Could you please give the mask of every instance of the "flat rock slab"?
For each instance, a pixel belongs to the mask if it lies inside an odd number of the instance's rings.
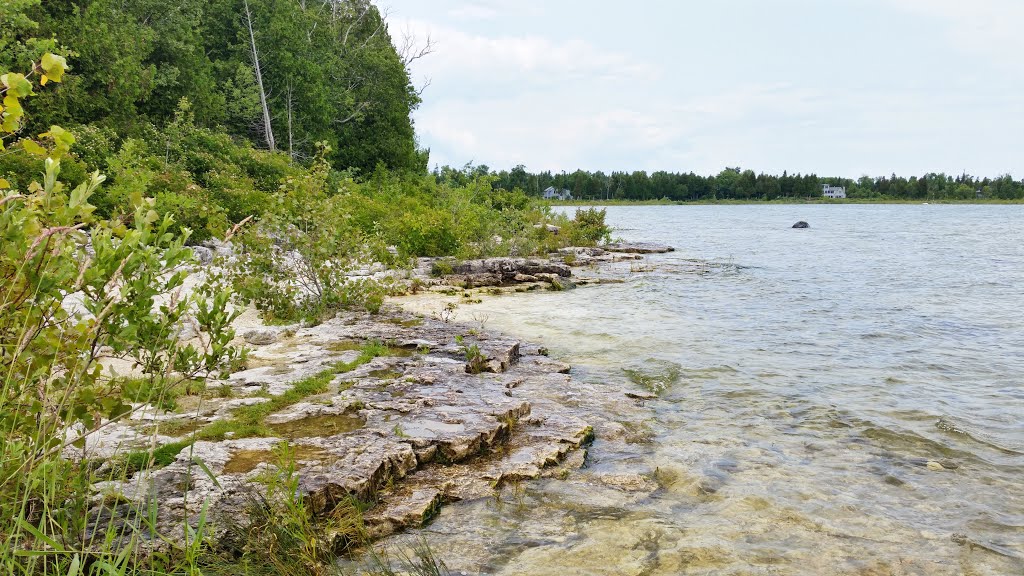
[[[370,339],[390,344],[389,353],[338,377],[327,393],[306,398],[269,415],[264,422],[279,437],[200,441],[179,453],[175,461],[164,468],[142,472],[127,480],[96,486],[97,498],[122,502],[119,508],[97,513],[96,522],[117,518],[124,523],[139,523],[137,510],[146,510],[150,501],[158,503],[157,527],[173,535],[198,522],[204,506],[213,536],[222,536],[230,523],[244,521],[247,503],[264,489],[258,480],[280,463],[276,447],[287,440],[298,472],[300,490],[315,513],[326,513],[351,497],[379,503],[365,515],[371,534],[382,536],[427,522],[444,502],[487,495],[503,483],[537,478],[554,467],[584,461],[568,457],[582,449],[593,435],[586,421],[567,414],[561,400],[579,393],[568,375],[569,366],[546,358],[538,346],[522,346],[518,340],[435,320],[390,312],[391,317],[349,313],[314,327],[305,327],[251,352],[255,368],[233,375],[227,383],[243,397],[220,401],[203,422],[230,417],[233,409],[288,392],[299,380],[353,358],[359,345]],[[486,360],[486,371],[477,375],[466,371],[466,347],[475,346]],[[154,541],[148,545],[155,550],[166,544]]]
[[[605,245],[601,248],[608,252],[615,252],[641,254],[662,253],[666,253],[676,251],[673,247],[656,243],[638,242],[624,242]]]

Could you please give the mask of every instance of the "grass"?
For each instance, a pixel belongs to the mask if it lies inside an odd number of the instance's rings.
[[[119,390],[123,397],[134,402],[148,403],[161,410],[168,411],[173,411],[177,409],[177,400],[183,396],[187,396],[199,394],[206,390],[206,382],[188,379],[174,382],[169,382],[161,378],[119,378],[112,383],[115,390]]]
[[[227,438],[274,437],[278,434],[265,421],[268,416],[311,397],[328,392],[331,383],[337,375],[346,373],[369,362],[375,358],[390,355],[393,350],[382,342],[371,340],[361,345],[359,357],[349,362],[338,362],[330,368],[295,383],[291,389],[280,395],[268,397],[265,402],[240,407],[234,410],[230,419],[218,420],[194,432],[188,439],[163,445],[154,449],[132,451],[120,457],[117,464],[129,475],[145,469],[164,467],[175,461],[179,453],[197,441],[221,441]]]

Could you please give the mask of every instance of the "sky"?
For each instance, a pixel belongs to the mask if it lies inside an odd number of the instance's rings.
[[[431,166],[475,164],[499,170],[522,164],[532,171],[632,170],[717,173],[727,166],[779,174],[784,171],[846,177],[944,173],[1024,177],[1024,33],[1024,0],[632,0],[382,0],[377,4],[389,13],[389,30],[398,43],[406,35],[435,41],[434,52],[412,64],[414,83],[429,81],[414,119],[420,144],[431,149]]]

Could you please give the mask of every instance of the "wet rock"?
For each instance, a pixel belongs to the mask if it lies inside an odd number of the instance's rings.
[[[940,463],[936,461],[928,461],[926,464],[926,468],[930,471],[943,471],[947,469]]]
[[[391,501],[395,503],[390,506],[380,506],[369,512],[364,518],[364,523],[371,537],[383,537],[407,528],[416,528],[424,526],[439,512],[441,507],[447,500],[446,494],[442,489],[432,488],[411,488],[405,487],[398,493],[392,495]]]
[[[363,431],[356,434],[347,434],[326,438],[305,439],[305,444],[323,449],[326,453],[336,455],[337,459],[328,463],[322,463],[300,469],[300,489],[309,496],[313,513],[327,513],[339,503],[352,496],[367,500],[371,499],[373,494],[384,485],[401,479],[416,469],[418,465],[415,453],[410,445],[394,437],[386,437],[370,431]]]
[[[257,329],[248,331],[243,335],[243,339],[249,344],[257,346],[264,346],[276,343],[278,341],[279,335],[277,331],[270,329]]]
[[[792,228],[797,229],[804,229],[809,228],[809,224],[807,222],[803,221],[799,221],[793,225]]]
[[[640,400],[650,400],[657,399],[658,395],[652,392],[646,391],[629,391],[625,393],[626,397],[633,399]]]
[[[616,252],[638,254],[667,253],[675,251],[675,248],[666,245],[644,242],[624,242],[620,243],[609,244],[601,247],[608,252]]]
[[[566,278],[553,274],[538,274],[536,277],[549,283],[554,290],[568,290],[576,288],[576,283],[571,280],[571,278]]]
[[[637,474],[596,474],[594,479],[604,485],[628,492],[643,492],[650,493],[656,491],[660,486],[654,479],[647,475]]]

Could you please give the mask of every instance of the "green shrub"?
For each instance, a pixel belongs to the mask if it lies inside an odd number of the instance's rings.
[[[591,208],[577,210],[574,218],[563,231],[568,238],[569,244],[579,246],[591,246],[610,239],[611,229],[606,223],[606,209]]]
[[[25,185],[0,178],[0,428],[5,433],[0,449],[0,569],[6,573],[64,572],[83,559],[72,552],[98,544],[92,557],[122,568],[132,555],[109,549],[112,542],[80,542],[88,524],[88,499],[95,472],[88,462],[63,457],[72,447],[78,447],[104,423],[124,418],[136,410],[128,403],[153,394],[156,389],[127,391],[102,375],[100,361],[103,356],[128,360],[157,382],[216,374],[238,356],[228,343],[234,336],[229,327],[234,315],[227,310],[228,294],[213,281],[184,297],[171,296],[181,288],[191,253],[184,245],[186,237],[173,234],[173,219],[156,214],[152,201],[139,201],[126,223],[98,219],[90,201],[105,179],[97,171],[73,188],[59,178],[75,137],[55,126],[35,140],[21,139],[17,147],[43,159],[42,180]],[[34,93],[31,79],[10,72],[0,86],[5,105],[0,124],[0,139],[18,133],[24,120],[22,103]],[[196,343],[179,343],[176,327],[191,313],[205,335]],[[65,66],[61,58],[48,54],[33,69],[59,82]]]
[[[316,323],[330,317],[341,309],[359,307],[376,312],[382,304],[387,289],[371,279],[351,279],[350,274],[356,267],[389,258],[378,238],[362,232],[351,225],[345,196],[328,196],[326,189],[330,169],[322,155],[312,168],[299,176],[287,178],[282,185],[272,209],[257,224],[246,229],[241,236],[242,253],[233,277],[238,292],[243,301],[253,303],[268,320],[304,320]]]

